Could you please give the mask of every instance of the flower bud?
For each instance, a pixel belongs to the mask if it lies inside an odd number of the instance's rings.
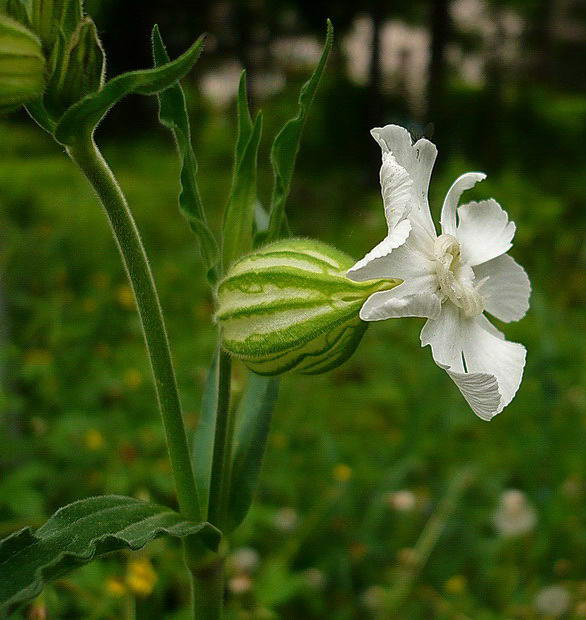
[[[53,48],[60,34],[68,38],[73,32],[81,20],[83,12],[81,0],[32,0],[31,21],[33,30],[40,38],[46,51],[50,52]]]
[[[375,292],[390,289],[399,284],[400,280],[380,280],[365,282],[353,282],[346,277],[346,272],[353,264],[352,258],[326,244],[306,239],[287,239],[266,246],[236,261],[218,286],[216,318],[221,328],[224,348],[258,374],[275,375],[290,370],[306,374],[318,374],[337,367],[350,357],[360,342],[368,325],[359,318],[359,312],[366,299]]]
[[[0,0],[0,13],[12,18],[28,27],[30,26],[30,19],[25,0]]]
[[[103,86],[105,75],[105,56],[93,20],[86,16],[78,25],[68,42],[64,44],[64,49],[57,43],[54,49],[59,58],[48,86],[45,103],[47,107],[58,118],[65,110],[85,96],[99,90]]]
[[[22,24],[4,15],[0,15],[0,112],[6,111],[17,108],[21,105],[42,95],[45,85],[45,61],[39,39]]]

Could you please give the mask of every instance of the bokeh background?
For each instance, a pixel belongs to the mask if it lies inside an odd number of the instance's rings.
[[[519,226],[512,255],[528,270],[533,286],[531,312],[522,322],[505,327],[507,337],[524,343],[529,351],[525,377],[515,401],[489,425],[476,418],[448,378],[419,345],[420,320],[406,319],[372,325],[356,355],[340,369],[318,378],[284,376],[256,505],[234,539],[228,583],[230,617],[303,619],[426,618],[483,620],[586,617],[585,419],[586,403],[585,247],[586,7],[584,0],[417,0],[196,2],[88,1],[109,54],[109,74],[150,65],[149,31],[157,21],[174,55],[203,31],[209,32],[206,51],[186,81],[203,197],[216,227],[229,190],[235,132],[234,96],[240,67],[248,67],[252,106],[264,109],[266,130],[261,152],[260,199],[266,203],[272,182],[267,150],[276,131],[294,113],[298,90],[317,61],[328,16],[336,28],[335,50],[308,121],[289,205],[293,232],[328,241],[358,258],[381,239],[385,228],[378,185],[379,150],[367,130],[394,121],[432,139],[440,148],[430,193],[435,217],[451,181],[463,171],[484,170],[489,176],[469,197],[495,197]],[[60,505],[92,494],[119,493],[174,503],[171,478],[133,298],[104,218],[88,186],[59,149],[23,115],[0,120],[0,328],[1,347],[0,534],[43,522]],[[99,138],[127,193],[153,264],[167,318],[189,428],[197,423],[202,386],[214,346],[213,308],[192,237],[176,208],[178,165],[170,137],[157,125],[155,101],[135,96],[118,106],[99,130]],[[83,618],[184,618],[187,586],[182,577],[180,548],[159,540],[139,554],[97,561],[51,587],[22,617]],[[242,389],[245,373],[237,369],[236,388]]]

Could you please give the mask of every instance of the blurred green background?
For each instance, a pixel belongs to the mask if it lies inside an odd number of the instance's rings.
[[[586,35],[586,7],[580,0],[478,0],[315,2],[96,2],[88,2],[109,51],[109,75],[150,64],[148,33],[157,20],[174,55],[203,30],[209,31],[207,50],[187,81],[202,191],[211,220],[218,226],[230,183],[235,126],[234,97],[240,66],[249,67],[252,106],[264,109],[266,130],[261,154],[260,199],[266,203],[272,186],[267,153],[274,133],[294,112],[298,90],[316,62],[328,15],[336,25],[336,47],[307,125],[289,206],[293,232],[330,242],[358,258],[382,238],[385,227],[378,184],[379,150],[367,130],[394,121],[434,140],[440,153],[430,188],[434,217],[452,180],[463,171],[484,170],[489,176],[469,197],[495,197],[518,225],[513,255],[528,270],[533,286],[531,312],[522,322],[504,327],[508,338],[525,343],[529,353],[525,377],[514,403],[488,425],[474,416],[451,381],[419,346],[420,320],[406,319],[372,325],[354,358],[336,371],[318,378],[285,376],[255,507],[234,538],[228,584],[230,618],[404,618],[477,619],[586,618],[585,413],[586,409],[585,208],[586,79],[583,70]],[[173,504],[173,488],[133,298],[104,218],[88,186],[61,151],[22,115],[0,120],[0,328],[1,348],[0,535],[43,522],[58,506],[89,495],[114,492]],[[202,386],[214,346],[213,308],[192,237],[176,207],[178,167],[172,143],[157,123],[155,101],[135,96],[117,107],[100,129],[99,138],[128,195],[152,261],[168,323],[189,429],[197,424]],[[179,546],[159,540],[137,555],[116,556],[90,565],[54,585],[21,616],[28,618],[182,618],[187,600]],[[245,373],[236,367],[236,390],[242,390]]]

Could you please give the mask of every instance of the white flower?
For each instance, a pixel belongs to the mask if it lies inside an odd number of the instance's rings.
[[[506,341],[503,334],[487,320],[484,311],[505,322],[522,319],[529,307],[530,283],[525,271],[506,252],[512,247],[515,225],[496,201],[491,199],[458,206],[462,193],[484,179],[485,174],[472,172],[460,176],[448,191],[441,212],[441,235],[437,235],[431,216],[427,195],[431,173],[438,150],[430,141],[421,138],[413,145],[409,132],[400,126],[388,125],[370,132],[382,148],[381,186],[388,229],[387,237],[347,272],[348,278],[358,281],[386,278],[400,278],[404,282],[393,289],[372,294],[361,308],[360,317],[367,322],[400,317],[423,317],[428,319],[421,333],[422,346],[430,345],[435,362],[452,378],[475,413],[484,420],[490,420],[511,402],[520,384],[525,363],[526,350],[521,344]]]
[[[501,536],[508,537],[514,537],[526,534],[533,530],[537,522],[537,515],[534,508],[528,501],[526,496],[522,491],[515,489],[508,489],[502,493],[497,510],[496,510],[493,518],[494,524]]]
[[[565,614],[569,609],[571,602],[571,595],[564,587],[557,585],[551,585],[541,590],[535,598],[535,607],[540,614],[555,617],[559,617]]]

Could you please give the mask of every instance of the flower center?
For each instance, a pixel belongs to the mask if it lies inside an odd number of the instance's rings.
[[[475,276],[470,266],[462,264],[461,257],[460,244],[454,236],[447,234],[442,234],[434,241],[434,255],[439,288],[443,297],[442,301],[449,300],[464,311],[465,316],[472,317],[481,314],[484,309],[484,300],[474,283]]]

